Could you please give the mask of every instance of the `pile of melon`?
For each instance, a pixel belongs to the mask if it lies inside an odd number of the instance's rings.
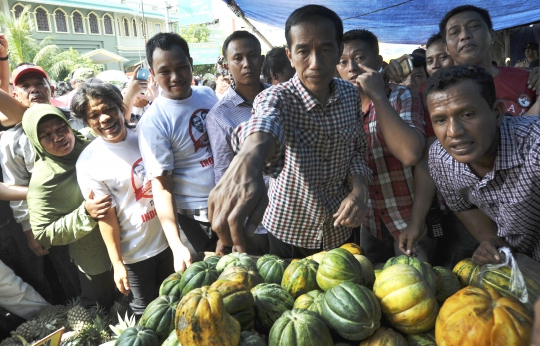
[[[147,307],[137,327],[128,329],[115,343],[119,346],[136,345],[145,346],[172,345],[223,346],[260,346],[395,345],[529,345],[532,325],[532,306],[523,304],[509,292],[509,274],[504,268],[487,275],[481,283],[474,282],[478,268],[469,260],[462,261],[451,271],[442,267],[434,267],[413,257],[401,256],[390,259],[381,269],[374,270],[372,263],[362,255],[362,249],[354,244],[346,244],[339,248],[288,262],[273,255],[265,255],[256,260],[245,254],[234,253],[223,257],[213,256],[194,264],[182,273],[174,273],[162,283],[159,297]],[[540,293],[540,283],[534,280],[540,275],[536,273],[527,279],[530,299],[533,303]]]

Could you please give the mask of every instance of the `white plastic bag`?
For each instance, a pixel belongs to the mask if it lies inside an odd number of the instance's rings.
[[[477,281],[480,286],[482,286],[481,284],[484,276],[486,272],[498,269],[505,266],[509,267],[511,270],[510,285],[509,289],[522,303],[527,304],[529,301],[527,286],[522,273],[519,267],[517,262],[508,247],[499,248],[499,252],[504,258],[504,262],[500,264],[489,264],[483,265],[480,269],[478,273]]]

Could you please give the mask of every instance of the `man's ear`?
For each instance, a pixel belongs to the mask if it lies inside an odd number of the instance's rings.
[[[223,64],[223,68],[228,71],[229,71],[229,68],[228,63],[224,62]]]
[[[493,106],[493,111],[496,112],[497,126],[501,126],[503,122],[505,115],[505,108],[506,108],[503,101],[501,100],[497,100]]]
[[[149,70],[153,77],[154,75],[155,77],[155,74],[152,68],[149,68]]]
[[[192,71],[194,70],[193,60],[192,57],[189,57],[189,60]]]
[[[296,69],[293,62],[292,58],[292,54],[289,48],[287,47],[286,46],[285,51],[288,59],[289,59],[291,67]]]
[[[450,55],[447,44],[445,43],[443,43],[443,47],[447,55]]]

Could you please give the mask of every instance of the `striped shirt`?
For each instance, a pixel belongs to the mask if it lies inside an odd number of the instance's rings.
[[[269,191],[269,205],[264,216],[263,223],[267,230],[283,242],[304,248],[315,249],[319,248],[330,249],[340,245],[350,237],[352,229],[340,225],[335,228],[333,215],[338,209],[342,201],[353,190],[349,179],[352,174],[362,175],[369,184],[371,180],[371,172],[365,161],[366,140],[361,125],[361,111],[359,94],[355,86],[346,81],[335,79],[330,83],[330,97],[326,104],[320,104],[302,85],[296,74],[290,81],[268,88],[255,98],[252,118],[237,127],[231,137],[231,143],[236,153],[240,150],[246,138],[256,132],[262,132],[272,135],[276,141],[276,151],[264,168],[264,174],[274,178]]]
[[[398,239],[400,233],[407,225],[411,218],[413,201],[413,180],[412,167],[405,166],[390,152],[377,119],[376,110],[372,102],[364,115],[364,130],[367,142],[367,162],[373,173],[373,182],[369,187],[370,196],[366,216],[363,225],[371,234],[379,239],[383,238],[382,224],[384,224],[394,238]],[[387,92],[389,101],[402,120],[410,126],[419,130],[424,133],[425,124],[423,120],[424,115],[422,103],[416,91],[411,91],[407,87],[389,84]]]
[[[500,138],[498,150],[495,160],[493,170],[481,178],[477,177],[466,164],[459,163],[449,155],[437,140],[431,147],[429,155],[429,163],[431,175],[450,208],[455,212],[462,212],[477,207],[497,224],[498,235],[519,252],[531,257],[536,261],[540,261],[540,194],[538,190],[540,183],[540,120],[537,115],[532,117],[506,117],[500,129]]]

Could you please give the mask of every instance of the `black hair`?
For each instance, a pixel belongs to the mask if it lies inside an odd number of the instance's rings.
[[[379,55],[379,44],[377,36],[372,33],[371,31],[363,29],[357,29],[355,30],[351,30],[344,33],[342,40],[344,44],[351,41],[358,40],[367,43],[375,55]]]
[[[418,54],[418,53],[413,52],[411,55],[412,57],[412,63],[414,68],[419,68],[419,67],[423,68],[426,73],[427,76],[429,76],[428,72],[427,74],[426,63],[426,57]]]
[[[422,57],[424,57],[425,59],[426,55],[426,50],[422,48],[418,48],[414,50],[412,50],[414,51],[410,54]]]
[[[203,86],[206,86],[210,88],[214,91],[215,91],[216,87],[216,82],[214,81],[210,81],[205,79],[203,82]]]
[[[216,69],[216,78],[220,76],[226,77],[229,78],[230,76],[230,74],[228,70],[222,67],[220,67]]]
[[[271,70],[276,74],[281,73],[290,62],[286,54],[285,47],[274,47],[266,54],[265,59],[262,66],[262,73],[266,82],[268,83],[272,83]]]
[[[171,33],[168,32],[164,33],[159,33],[154,36],[147,41],[146,46],[146,56],[149,66],[153,68],[153,52],[158,48],[165,51],[171,50],[173,46],[177,46],[181,48],[185,55],[190,58],[189,48],[188,44],[185,39],[175,33]]]
[[[426,44],[426,50],[433,44],[439,40],[442,40],[441,34],[439,33],[435,33],[437,34],[433,34],[428,40]]]
[[[424,101],[427,106],[427,98],[431,93],[444,90],[452,86],[464,81],[470,80],[474,82],[478,88],[479,92],[491,108],[496,103],[496,91],[492,76],[480,66],[469,64],[463,64],[439,69],[426,81],[424,92]]]
[[[332,10],[326,7],[318,5],[307,5],[295,10],[287,19],[285,27],[285,36],[288,48],[291,48],[292,40],[290,32],[292,27],[308,21],[317,17],[330,20],[333,24],[335,29],[336,39],[338,47],[341,45],[343,36],[343,24],[341,18]]]
[[[470,11],[478,13],[482,18],[485,23],[488,27],[489,31],[493,29],[493,24],[488,10],[478,7],[471,5],[462,5],[455,8],[446,13],[442,20],[440,21],[439,26],[439,32],[444,42],[446,42],[446,26],[450,18],[456,15],[461,13]]]
[[[88,105],[91,100],[96,99],[100,100],[103,102],[110,101],[118,107],[124,115],[126,111],[122,96],[120,90],[114,85],[107,83],[84,83],[74,96],[72,101],[70,110],[71,112],[71,116],[83,120],[84,123],[87,124],[86,114]]]
[[[58,97],[66,94],[73,90],[72,85],[68,82],[67,82],[62,81],[58,82],[55,89],[55,93],[56,97]]]
[[[55,114],[47,114],[38,121],[38,126],[48,121],[59,118],[59,116]],[[60,118],[65,121],[65,119],[61,117]]]
[[[245,39],[249,39],[253,41],[260,54],[261,50],[261,46],[259,40],[254,35],[247,31],[243,30],[237,30],[239,31],[235,31],[230,35],[226,38],[222,46],[222,54],[226,60],[227,56],[227,52],[230,42],[237,40]]]

